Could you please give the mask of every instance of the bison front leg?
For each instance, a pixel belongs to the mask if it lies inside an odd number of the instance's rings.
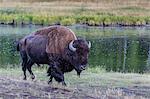
[[[48,81],[48,84],[52,84],[53,75],[52,77],[51,75]]]
[[[51,73],[51,77],[55,77],[54,78],[58,83],[62,83],[62,85],[66,86],[66,84],[64,80],[64,74],[60,69],[56,67],[52,67]]]
[[[67,86],[64,80],[63,80],[62,83],[63,86]],[[64,75],[63,74],[63,79],[64,79]]]
[[[48,81],[48,84],[51,84],[52,82],[53,76],[51,74],[52,71],[50,70],[52,70],[50,66],[47,71],[47,76],[51,76],[50,77]]]

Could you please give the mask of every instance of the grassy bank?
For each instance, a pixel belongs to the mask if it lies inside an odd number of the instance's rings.
[[[98,1],[96,0],[92,2],[88,1],[69,1],[63,0],[65,1],[61,1],[41,2],[0,2],[0,23],[3,24],[13,24],[11,25],[20,24],[30,24],[51,25],[56,24],[67,25],[80,24],[84,24],[92,26],[106,26],[113,25],[124,26],[145,25],[150,24],[150,5],[149,7],[150,2],[147,0],[141,0],[143,1],[135,0],[131,0],[133,1],[127,0],[125,1],[121,0],[117,1],[105,0]]]
[[[136,99],[144,99],[144,97],[145,97],[149,98],[150,96],[149,92],[150,88],[150,76],[149,74],[145,74],[141,75],[142,74],[126,73],[127,74],[110,72],[105,72],[105,70],[98,68],[89,68],[81,74],[81,78],[77,77],[76,72],[72,72],[65,74],[65,80],[68,86],[67,86],[63,92],[63,96],[65,97],[68,95],[65,96],[65,90],[70,90],[68,91],[72,93],[68,96],[71,97],[75,95],[76,97],[81,98],[81,93],[83,97],[84,95],[89,96],[94,98],[88,98],[90,99],[94,99],[101,98],[103,97],[107,99],[111,97],[111,98],[115,99],[119,98]],[[45,92],[44,93],[42,87],[51,89],[47,86],[51,86],[54,89],[58,89],[54,91],[56,91],[60,90],[57,88],[62,88],[62,86],[57,84],[54,80],[53,85],[48,85],[47,83],[48,77],[46,77],[46,70],[40,68],[39,70],[37,67],[32,69],[35,74],[37,79],[34,81],[31,80],[28,74],[28,80],[23,82],[22,78],[23,74],[21,70],[21,68],[9,69],[11,68],[5,69],[0,69],[0,79],[2,79],[6,84],[9,83],[8,88],[10,85],[10,89],[13,89],[14,91],[18,90],[17,88],[21,85],[21,87],[26,85],[27,88],[29,85],[29,90],[25,88],[22,89],[27,93],[33,94],[37,96],[39,96],[39,94],[37,93],[43,94],[43,93],[46,95],[47,92]],[[52,91],[51,91],[47,93],[50,94],[55,94],[55,95],[60,94],[61,94],[59,97],[63,97],[61,93],[58,92],[57,94]],[[21,91],[17,91],[17,95],[18,93],[23,91]],[[38,91],[34,89],[38,88],[39,88]],[[9,82],[6,81],[8,78]],[[13,86],[14,83],[16,87]],[[22,90],[21,89],[20,87],[19,90]],[[4,87],[5,83],[4,86],[2,83],[3,87]],[[1,84],[1,80],[0,81]]]
[[[128,73],[124,73],[110,72],[106,72],[104,69],[100,68],[96,67],[98,68],[89,68],[81,73],[80,77],[78,77],[75,71],[70,72],[65,74],[65,80],[68,86],[73,86],[79,83],[80,83],[87,86],[93,85],[98,86],[98,85],[108,87],[120,87],[137,86],[135,85],[142,86],[150,86],[150,75],[148,74],[144,74]],[[17,68],[18,67],[14,68],[6,68],[8,69],[1,68],[0,71],[0,75],[3,76],[11,76],[13,78],[19,78],[17,79],[22,80],[23,76],[23,73],[21,68]],[[36,76],[36,80],[41,81],[45,81],[45,83],[48,79],[48,76],[47,78],[46,73],[47,69],[35,67],[33,67],[33,72]],[[30,82],[31,79],[29,74],[27,71],[27,78]],[[54,79],[54,84],[56,83]]]

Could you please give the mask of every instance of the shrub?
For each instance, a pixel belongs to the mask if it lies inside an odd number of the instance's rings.
[[[75,19],[69,17],[65,17],[67,18],[64,18],[60,21],[61,25],[72,25],[76,23]]]

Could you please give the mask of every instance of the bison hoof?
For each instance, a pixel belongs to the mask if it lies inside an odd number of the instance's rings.
[[[35,78],[35,76],[33,75],[31,75],[31,79],[34,80]]]
[[[23,80],[27,80],[25,76],[23,79]]]
[[[53,82],[49,80],[47,83],[51,85],[52,83]]]
[[[64,86],[67,86],[65,82],[62,82],[63,87]]]

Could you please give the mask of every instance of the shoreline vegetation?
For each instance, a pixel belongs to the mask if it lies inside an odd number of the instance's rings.
[[[141,26],[150,25],[150,2],[147,0],[141,0],[143,1],[135,0],[131,0],[133,1],[127,0],[118,0],[120,1],[104,0],[99,1],[97,0],[86,0],[88,1],[82,0],[84,1],[78,0],[69,0],[55,1],[49,0],[49,2],[45,1],[44,2],[40,2],[40,0],[38,2],[34,2],[34,0],[30,1],[26,0],[23,2],[17,2],[20,0],[13,2],[11,2],[11,0],[6,1],[0,0],[0,24],[13,25],[26,25],[30,24],[37,25],[71,25],[78,24],[92,26]]]

